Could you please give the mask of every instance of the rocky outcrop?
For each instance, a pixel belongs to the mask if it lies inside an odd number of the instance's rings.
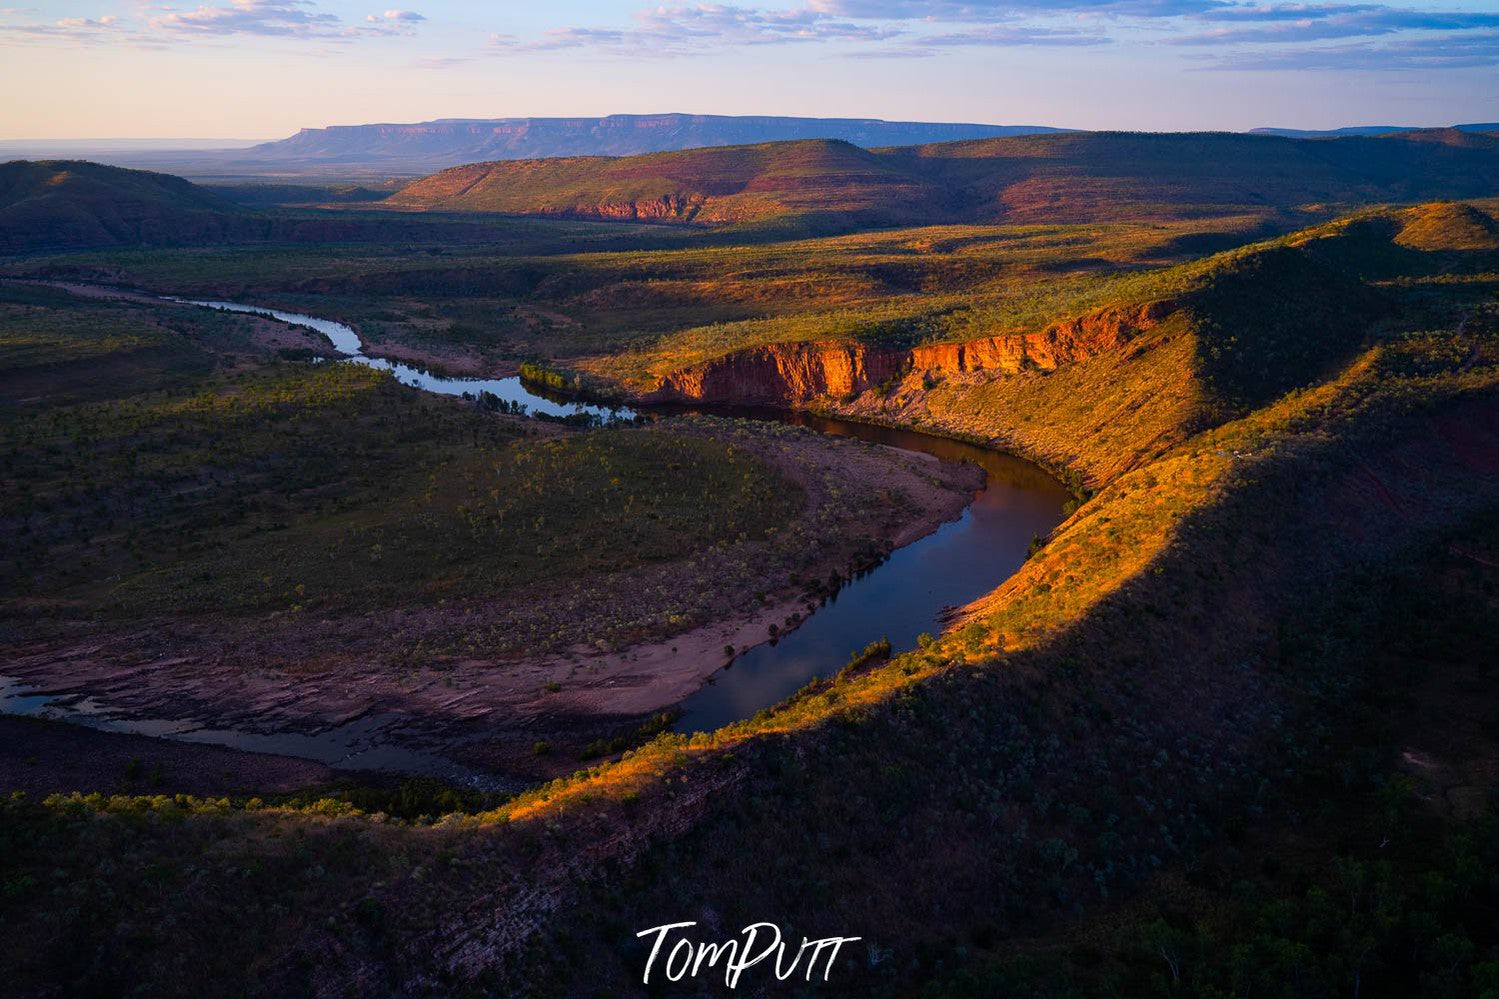
[[[847,399],[912,371],[1018,373],[1025,370],[1050,370],[1123,346],[1140,333],[1157,325],[1174,307],[1170,301],[1158,301],[1139,306],[1111,308],[1052,325],[1038,333],[1001,335],[960,342],[897,349],[846,341],[815,341],[767,345],[741,350],[667,374],[642,402],[697,402],[752,405],[801,405],[817,399]]]
[[[1140,306],[1107,309],[1053,325],[1038,333],[995,336],[961,343],[924,346],[911,350],[912,368],[919,370],[972,372],[985,370],[1013,374],[1030,368],[1049,370],[1120,347],[1138,334],[1158,324],[1171,310],[1171,302],[1159,301]]]
[[[910,353],[839,341],[820,341],[762,346],[739,351],[667,375],[647,399],[653,402],[689,401],[754,405],[778,405],[802,403],[819,398],[846,398],[899,374]]]
[[[703,207],[705,200],[702,196],[694,197],[678,193],[674,194],[669,193],[659,197],[627,201],[610,201],[592,205],[579,205],[570,210],[552,213],[575,217],[588,218],[593,217],[633,221],[693,221]]]

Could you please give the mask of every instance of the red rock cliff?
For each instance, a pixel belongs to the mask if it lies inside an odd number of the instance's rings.
[[[1052,325],[1037,333],[994,336],[964,342],[894,349],[843,341],[817,341],[767,345],[741,350],[667,374],[643,402],[702,402],[726,404],[798,405],[821,398],[841,399],[856,395],[908,371],[1017,373],[1028,368],[1050,370],[1119,347],[1157,324],[1172,310],[1172,303],[1161,301],[1139,306],[1108,309]]]

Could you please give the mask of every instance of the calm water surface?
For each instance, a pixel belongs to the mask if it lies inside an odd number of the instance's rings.
[[[814,676],[830,676],[870,642],[888,636],[896,653],[914,648],[921,632],[940,632],[939,615],[949,607],[960,606],[992,590],[1020,567],[1034,536],[1046,534],[1062,520],[1062,507],[1070,497],[1062,486],[1036,466],[1015,457],[958,442],[907,431],[797,413],[774,413],[757,415],[795,423],[826,433],[853,437],[954,461],[970,461],[986,470],[986,485],[959,519],[896,551],[881,565],[847,585],[799,627],[772,644],[763,644],[743,653],[682,705],[684,713],[675,726],[677,731],[709,731],[749,716],[784,699]]]
[[[345,324],[298,313],[220,301],[172,298],[174,301],[227,311],[263,315],[288,323],[310,328],[325,336],[346,362],[392,372],[397,380],[403,384],[436,394],[452,396],[477,395],[488,391],[503,401],[526,405],[528,413],[559,417],[588,414],[607,420],[632,418],[635,412],[625,407],[601,406],[541,395],[524,385],[519,377],[485,379],[441,377],[419,368],[381,358],[365,356],[358,334]]]

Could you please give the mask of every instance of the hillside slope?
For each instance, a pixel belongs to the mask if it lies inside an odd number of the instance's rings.
[[[0,165],[0,253],[64,247],[151,245],[223,240],[243,230],[244,215],[237,207],[209,191],[180,178],[164,174],[117,168],[84,161],[14,161]]]
[[[807,215],[836,215],[850,223],[889,224],[897,219],[915,222],[948,217],[941,190],[876,154],[842,141],[808,141],[694,150],[615,159],[596,157],[493,162],[457,167],[412,183],[383,202],[394,207],[698,223],[752,222]]]
[[[1250,134],[1273,135],[1296,138],[1322,138],[1355,135],[1371,136],[1428,130],[1431,126],[1408,126],[1374,125],[1372,126],[1352,126],[1323,130],[1274,127],[1262,127],[1249,130]],[[1459,124],[1449,126],[1454,129],[1467,132],[1499,132],[1499,122]]]
[[[1302,139],[1223,133],[1086,133],[982,140],[882,151],[895,162],[960,197],[963,210],[978,218],[1052,222],[1126,218],[1143,213],[1170,216],[1210,214],[1232,208],[1274,211],[1309,205],[1346,205],[1482,197],[1499,190],[1499,137],[1448,130],[1428,130],[1387,136]]]
[[[481,218],[405,218],[389,212],[357,214],[352,211],[256,210],[254,191],[239,205],[211,190],[172,175],[74,160],[0,162],[0,256],[138,247],[197,247],[270,243],[303,244],[365,242],[380,244],[497,244],[526,240],[531,247],[546,241],[533,227]],[[630,229],[610,226],[610,237],[634,246]],[[565,243],[576,225],[548,226]],[[327,200],[337,200],[336,190],[323,188]]]
[[[1488,196],[1499,189],[1499,137],[1439,129],[1386,137],[1313,140],[1221,133],[1070,133],[1009,137],[865,151],[845,143],[816,141],[696,150],[639,157],[493,162],[458,167],[414,182],[384,203],[397,208],[719,223],[770,222],[812,218],[837,226],[959,222],[1075,222],[1150,217],[1177,218],[1249,211],[1272,215],[1306,207]]]
[[[676,368],[669,366],[679,350],[670,336],[643,355],[595,360],[588,370],[618,379],[648,401],[773,405],[830,409],[865,420],[912,425],[943,434],[967,436],[1032,455],[1094,483],[1107,481],[1169,449],[1190,434],[1250,411],[1288,391],[1321,380],[1355,353],[1380,326],[1406,314],[1391,296],[1390,283],[1475,281],[1498,267],[1496,222],[1472,204],[1435,203],[1407,209],[1377,209],[1283,237],[1172,267],[1119,278],[1111,300],[1079,312],[1066,297],[1036,312],[1048,318],[1029,330],[997,329],[990,335],[958,341],[900,345],[860,336],[750,346]]]

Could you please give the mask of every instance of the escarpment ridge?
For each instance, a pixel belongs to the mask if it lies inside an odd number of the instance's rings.
[[[740,350],[666,374],[641,399],[650,403],[698,403],[800,406],[818,399],[848,399],[913,372],[1017,374],[1027,370],[1047,371],[1118,348],[1159,323],[1175,306],[1170,301],[1154,301],[1138,306],[1107,308],[1078,318],[1052,324],[1040,332],[993,335],[967,341],[898,348],[855,342],[832,340],[764,345]]]
[[[703,225],[808,222],[816,230],[948,223],[1053,222],[1202,217],[1248,211],[1264,216],[1327,217],[1327,207],[1485,196],[1499,185],[1499,140],[1490,135],[1434,130],[1389,136],[1303,139],[1221,133],[1065,133],[1025,135],[874,149],[826,138],[693,149],[621,157],[581,156],[471,163],[418,179],[379,204],[400,209],[618,219]]]

